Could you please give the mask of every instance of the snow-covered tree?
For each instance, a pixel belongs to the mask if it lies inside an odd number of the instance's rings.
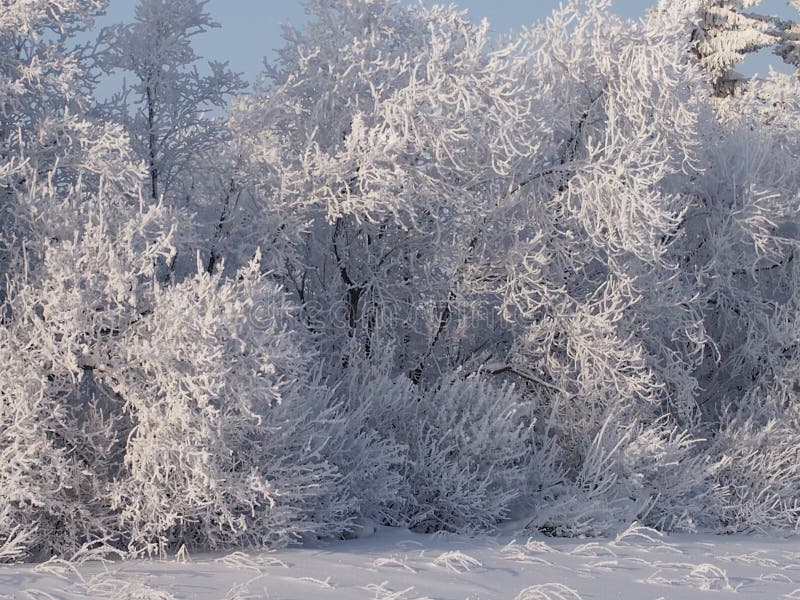
[[[780,25],[776,19],[748,11],[759,4],[762,0],[660,0],[653,14],[666,19],[665,26],[678,26],[684,29],[692,55],[708,74],[716,95],[727,96],[734,92],[738,83],[744,78],[733,70],[736,65],[744,61],[748,54],[772,46],[778,41]]]
[[[111,116],[128,126],[135,151],[147,162],[150,181],[150,194],[154,199],[190,194],[191,178],[209,158],[209,153],[216,152],[225,136],[225,129],[217,113],[224,109],[230,96],[244,88],[245,84],[240,75],[231,71],[225,63],[210,61],[207,66],[209,74],[201,74],[198,68],[200,61],[192,46],[195,37],[219,26],[205,9],[208,0],[141,0],[137,5],[133,23],[106,28],[100,35],[100,41],[109,47],[102,66],[110,72],[119,70],[133,75],[132,85],[113,97],[106,108],[111,109]]]
[[[50,215],[30,205],[36,200],[28,191],[33,179],[46,176],[51,172],[61,185],[79,176],[80,169],[70,169],[70,160],[62,163],[61,168],[53,169],[65,146],[77,147],[71,141],[71,129],[76,122],[76,117],[89,103],[92,84],[83,65],[88,49],[68,50],[72,36],[104,8],[106,2],[99,0],[71,0],[57,3],[4,2],[0,17],[0,253],[0,275],[5,280],[14,251],[13,247],[23,231],[29,231],[35,220],[49,219]]]
[[[482,369],[523,382],[553,413],[545,421],[567,430],[574,445],[602,422],[605,410],[621,396],[641,406],[659,406],[661,402],[691,405],[694,386],[691,369],[704,334],[691,304],[692,288],[663,257],[684,212],[681,199],[662,191],[662,183],[694,159],[696,120],[712,117],[693,108],[687,89],[701,84],[675,63],[672,41],[633,30],[597,7],[557,12],[546,27],[532,30],[522,42],[493,48],[484,26],[473,25],[454,9],[403,9],[391,2],[355,0],[314,5],[317,19],[305,33],[291,33],[271,86],[237,104],[231,121],[242,155],[250,157],[249,176],[269,207],[264,234],[285,263],[284,278],[297,297],[323,353],[335,353],[346,366],[353,352],[379,353],[388,343],[398,350],[396,369],[416,381],[437,380],[444,371]],[[292,227],[268,225],[276,214],[291,215]]]
[[[800,23],[796,22],[783,22],[781,41],[776,49],[776,53],[783,58],[785,62],[794,66],[797,73],[800,75]],[[800,1],[796,0],[790,0],[790,3],[800,15]]]
[[[88,336],[106,337],[114,321],[102,299],[93,295],[110,284],[99,263],[90,264],[88,255],[69,257],[65,252],[80,246],[79,239],[100,221],[105,224],[131,221],[124,234],[111,236],[104,243],[125,245],[136,238],[139,225],[148,231],[138,239],[142,262],[147,263],[169,246],[168,228],[164,233],[162,214],[138,207],[140,173],[127,147],[127,139],[119,127],[91,122],[81,114],[89,105],[91,84],[82,60],[85,50],[69,51],[70,37],[87,25],[104,3],[78,0],[74,2],[6,3],[0,17],[0,47],[3,131],[0,177],[2,182],[3,316],[0,346],[7,368],[3,369],[0,405],[3,456],[1,536],[14,559],[39,553],[66,552],[85,541],[104,538],[114,520],[97,491],[107,470],[109,415],[102,415],[83,379],[82,366]],[[112,283],[126,299],[137,294],[123,281]],[[73,298],[73,307],[65,306],[57,289]],[[95,284],[84,288],[73,275],[80,275]],[[146,272],[132,271],[127,284]],[[108,204],[97,203],[101,192]]]
[[[238,150],[247,160],[239,178],[263,204],[251,217],[276,270],[294,295],[333,379],[382,359],[388,347],[396,353],[391,374],[434,393],[458,372],[514,381],[521,387],[508,403],[526,406],[542,440],[555,439],[573,492],[598,481],[598,471],[627,455],[631,465],[649,465],[652,472],[640,482],[634,466],[613,475],[627,483],[608,487],[627,508],[601,518],[595,532],[617,519],[651,517],[662,526],[689,527],[699,520],[677,508],[698,489],[679,485],[655,507],[659,482],[680,482],[687,472],[669,469],[669,456],[697,457],[703,436],[714,435],[720,412],[731,401],[738,406],[773,348],[768,334],[775,307],[795,285],[791,257],[797,186],[794,153],[770,162],[765,158],[786,147],[781,138],[762,134],[763,124],[717,116],[707,85],[685,55],[685,40],[667,29],[617,20],[599,2],[557,11],[548,22],[503,45],[492,43],[485,29],[452,8],[406,8],[387,0],[308,3],[313,20],[305,31],[288,30],[285,47],[264,86],[235,105],[230,122]],[[720,52],[708,65],[726,63],[745,49],[775,39],[755,26],[746,45]],[[633,424],[608,437],[610,418]],[[646,432],[653,445],[641,446],[635,432]],[[710,13],[732,12],[727,3]]]
[[[234,544],[280,544],[303,537],[343,532],[359,514],[359,505],[343,481],[344,475],[326,452],[327,430],[337,414],[328,394],[309,378],[313,356],[295,326],[295,312],[283,289],[253,260],[232,278],[207,274],[204,264],[180,283],[162,283],[157,266],[174,253],[175,215],[144,192],[147,177],[121,126],[87,118],[91,81],[81,63],[82,50],[68,51],[69,36],[89,24],[99,2],[12,3],[0,17],[4,142],[0,166],[3,188],[3,296],[0,347],[4,368],[0,377],[0,561],[71,554],[81,548],[100,546],[135,555],[193,546],[212,547]]]
[[[117,72],[131,77],[132,82],[99,106],[101,114],[125,125],[137,154],[148,166],[150,196],[155,199],[163,198],[171,206],[186,210],[188,216],[182,217],[177,250],[182,260],[176,265],[177,255],[171,259],[169,273],[179,271],[178,278],[194,271],[194,252],[200,248],[206,257],[208,270],[212,272],[222,256],[221,246],[234,218],[241,191],[232,176],[223,112],[231,96],[247,86],[240,74],[231,71],[227,64],[212,60],[204,65],[192,46],[197,37],[219,26],[206,10],[207,0],[141,0],[137,6],[133,23],[105,28],[98,37],[103,50],[101,64],[107,73]]]

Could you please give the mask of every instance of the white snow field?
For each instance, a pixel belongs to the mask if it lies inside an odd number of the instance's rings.
[[[91,562],[76,564],[55,560],[43,564],[5,566],[0,569],[0,598],[43,600],[83,598],[121,599],[332,600],[461,600],[696,599],[705,598],[800,599],[800,538],[753,536],[662,536],[651,530],[633,526],[615,539],[514,538],[507,535],[475,538],[453,535],[420,535],[396,529],[381,528],[373,537],[277,551],[194,556],[161,561]]]

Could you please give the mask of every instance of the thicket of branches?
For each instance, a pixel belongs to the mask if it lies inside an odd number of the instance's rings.
[[[606,534],[636,521],[668,531],[732,532],[800,528],[800,274],[795,256],[800,240],[800,80],[797,73],[746,82],[731,69],[747,52],[767,47],[796,65],[797,26],[744,11],[755,1],[659,3],[642,22],[621,20],[601,1],[576,2],[502,41],[453,7],[407,7],[392,0],[308,0],[309,25],[284,31],[285,45],[250,93],[225,64],[200,65],[192,39],[215,25],[199,0],[141,0],[135,23],[101,30],[94,42],[81,44],[105,0],[1,0],[0,30],[0,562],[100,551],[135,556],[235,546],[274,546],[322,537],[357,535],[374,523],[431,531],[481,532],[512,518],[530,530],[566,536]],[[98,80],[121,69],[131,84],[102,102],[94,96]]]

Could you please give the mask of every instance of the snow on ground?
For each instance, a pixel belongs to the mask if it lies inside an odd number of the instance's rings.
[[[369,538],[277,551],[194,556],[184,560],[86,563],[77,567],[58,561],[37,565],[0,566],[0,598],[43,600],[83,598],[121,599],[183,599],[354,600],[358,599],[399,600],[436,599],[481,600],[693,599],[697,598],[800,599],[800,537],[782,539],[751,536],[661,536],[650,530],[634,526],[614,540],[582,540],[501,536],[477,538],[449,535],[423,536],[400,530],[382,529]]]

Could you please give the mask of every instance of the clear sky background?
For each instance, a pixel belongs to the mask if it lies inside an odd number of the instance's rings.
[[[196,38],[196,49],[203,58],[229,61],[233,69],[244,73],[246,79],[252,82],[260,71],[264,58],[271,59],[275,49],[281,46],[280,23],[303,24],[304,13],[300,0],[210,0],[207,8],[222,27]],[[545,18],[555,8],[560,4],[560,0],[436,0],[440,3],[454,3],[466,9],[475,20],[487,18],[495,32],[504,33]],[[97,25],[131,21],[137,0],[111,0],[108,14]],[[613,0],[614,11],[625,17],[640,18],[656,0]],[[785,71],[779,60],[766,52],[751,60],[741,69],[748,73],[758,72],[765,75],[770,64]],[[764,0],[756,10],[763,13],[781,15],[788,18],[798,18],[797,12],[787,6],[787,0]],[[424,0],[430,4],[433,0]]]

